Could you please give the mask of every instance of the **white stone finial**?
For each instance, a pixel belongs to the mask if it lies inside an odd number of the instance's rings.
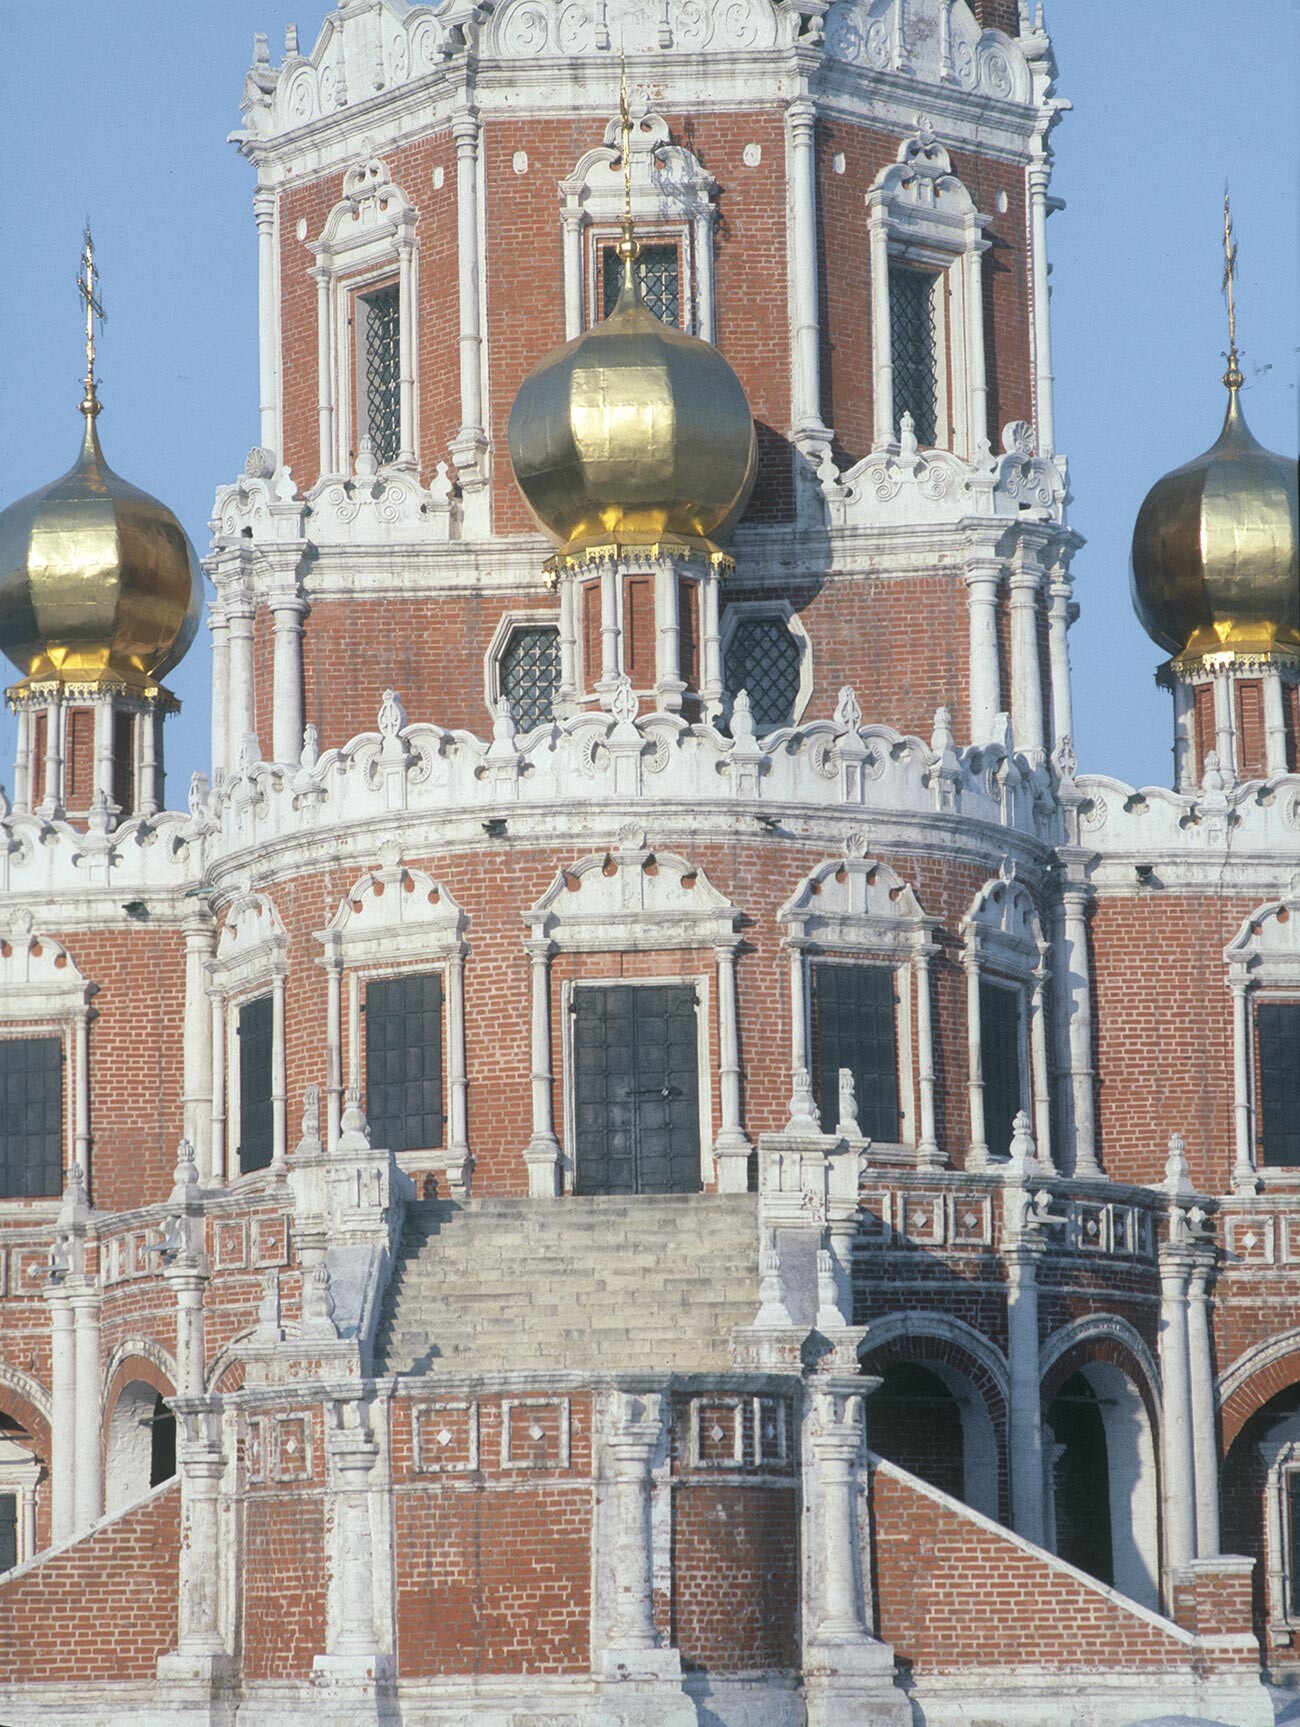
[[[1018,1111],[1013,1121],[1007,1169],[1009,1174],[1036,1175],[1041,1173],[1030,1116],[1024,1109]]]
[[[322,1260],[305,1275],[303,1281],[300,1335],[304,1338],[336,1339],[339,1333],[334,1319],[335,1305],[330,1286],[330,1275],[327,1264]]]
[[[1180,1133],[1174,1132],[1169,1135],[1164,1187],[1172,1195],[1185,1195],[1194,1192],[1186,1155],[1185,1140]]]
[[[338,1145],[339,1154],[344,1155],[370,1151],[370,1130],[361,1102],[360,1087],[350,1086],[345,1090]]]
[[[862,720],[862,710],[853,687],[845,684],[839,691],[833,718],[834,723],[839,730],[855,731],[860,727]]]
[[[795,1068],[792,1077],[792,1094],[789,1101],[789,1117],[785,1131],[789,1134],[821,1134],[821,1128],[808,1068],[800,1066]]]
[[[836,1133],[841,1138],[858,1139],[861,1135],[854,1077],[851,1068],[841,1067],[838,1071],[839,1110]]]
[[[179,1143],[174,1171],[173,1187],[171,1193],[169,1203],[173,1205],[186,1205],[196,1200],[200,1192],[200,1181],[195,1150],[188,1138],[183,1138]]]

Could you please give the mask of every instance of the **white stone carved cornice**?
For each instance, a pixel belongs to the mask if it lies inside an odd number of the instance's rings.
[[[944,450],[920,449],[906,416],[900,440],[877,448],[840,476],[838,493],[828,504],[830,520],[835,527],[952,523],[972,518],[1065,525],[1069,475],[1063,457],[1041,458],[1033,453],[1033,430],[1024,422],[1011,422],[1002,430],[1003,454],[969,461]]]
[[[1093,874],[1098,887],[1132,890],[1134,886],[1221,891],[1224,865],[1231,859],[1234,884],[1246,893],[1284,886],[1300,872],[1300,776],[1295,773],[1224,787],[1221,775],[1211,765],[1201,787],[1184,794],[1161,787],[1136,788],[1107,775],[1081,775],[1075,783],[1080,799],[1078,814],[1081,841],[1098,856]]]

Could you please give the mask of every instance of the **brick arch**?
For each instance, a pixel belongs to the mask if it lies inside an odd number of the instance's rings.
[[[175,1363],[169,1354],[158,1345],[146,1339],[127,1339],[115,1350],[106,1368],[104,1377],[103,1416],[104,1431],[108,1430],[116,1404],[126,1386],[134,1381],[148,1385],[165,1398],[175,1396],[177,1372]]]
[[[1222,1444],[1225,1455],[1249,1418],[1277,1395],[1300,1382],[1300,1330],[1291,1330],[1246,1352],[1225,1370],[1218,1381]]]
[[[243,1388],[245,1380],[245,1365],[236,1353],[238,1345],[251,1335],[253,1327],[240,1333],[222,1348],[207,1366],[206,1388],[207,1394],[223,1394],[236,1392]]]
[[[38,1442],[42,1457],[48,1458],[50,1441],[51,1401],[44,1389],[37,1381],[19,1370],[0,1365],[0,1411],[19,1422],[32,1437],[35,1446]]]
[[[1075,1322],[1050,1336],[1040,1352],[1046,1361],[1040,1387],[1042,1408],[1046,1409],[1069,1378],[1085,1366],[1099,1364],[1113,1366],[1126,1375],[1139,1392],[1153,1433],[1160,1432],[1160,1400],[1158,1371],[1146,1343],[1129,1323],[1104,1316]]]

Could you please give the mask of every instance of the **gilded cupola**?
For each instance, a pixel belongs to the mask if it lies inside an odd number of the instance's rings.
[[[1132,543],[1132,598],[1140,620],[1150,636],[1182,666],[1225,653],[1251,657],[1300,654],[1300,575],[1297,570],[1297,468],[1294,460],[1264,449],[1249,431],[1240,398],[1243,381],[1236,344],[1233,284],[1235,254],[1229,218],[1225,218],[1230,335],[1229,362],[1223,381],[1228,391],[1227,411],[1219,438],[1208,451],[1163,477],[1151,489],[1139,510]]]
[[[18,668],[26,685],[120,686],[148,697],[158,689],[158,679],[181,659],[194,638],[200,616],[201,578],[193,548],[175,514],[162,503],[117,475],[105,462],[97,431],[99,404],[94,376],[93,316],[96,310],[93,252],[89,251],[83,294],[87,299],[87,373],[81,411],[86,421],[80,454],[67,473],[0,512],[0,648]]]
[[[601,549],[678,545],[711,554],[742,512],[754,484],[757,458],[753,419],[743,388],[731,367],[713,345],[664,323],[641,302],[636,264],[641,250],[632,229],[630,191],[620,250],[623,283],[615,308],[600,324],[543,357],[520,388],[509,418],[508,443],[515,476],[535,519],[558,546],[561,559]],[[625,104],[624,164],[630,176]]]

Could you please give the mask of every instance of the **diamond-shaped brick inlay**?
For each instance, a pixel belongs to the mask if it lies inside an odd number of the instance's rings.
[[[1258,1244],[1259,1239],[1254,1232],[1248,1232],[1242,1239],[1245,1246],[1249,1249],[1253,1250]]]
[[[978,1218],[975,1213],[967,1211],[963,1216],[962,1221],[965,1228],[972,1231],[976,1226],[978,1222]]]
[[[540,1423],[535,1420],[530,1424],[528,1431],[529,1437],[535,1442],[541,1441],[545,1436],[545,1430]]]
[[[445,1426],[438,1431],[435,1437],[438,1445],[444,1449],[451,1441],[453,1436],[450,1430]]]
[[[713,1427],[709,1430],[709,1436],[715,1444],[720,1444],[726,1436],[725,1431],[719,1424],[715,1423]]]

